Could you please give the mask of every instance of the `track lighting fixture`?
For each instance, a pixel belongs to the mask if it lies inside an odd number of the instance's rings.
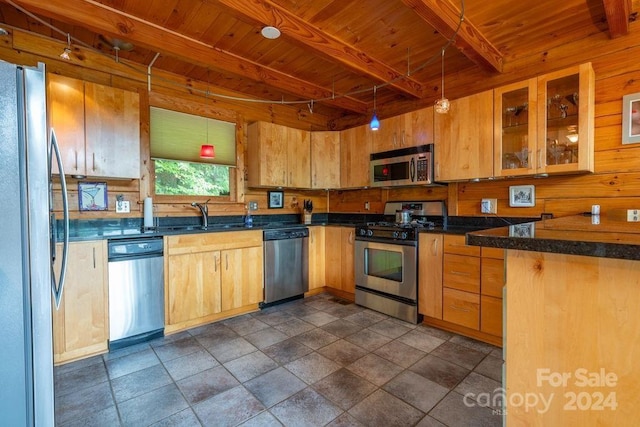
[[[378,87],[374,86],[374,105],[373,114],[372,118],[370,122],[370,128],[372,131],[376,131],[379,129],[380,125],[379,118],[378,120],[376,109],[376,96],[377,88]]]
[[[441,98],[435,102],[435,111],[440,114],[447,114],[450,108],[450,103],[448,99],[444,95],[444,62],[445,48],[443,48],[441,57]]]

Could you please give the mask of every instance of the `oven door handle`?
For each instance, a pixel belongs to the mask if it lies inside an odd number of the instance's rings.
[[[399,240],[379,239],[374,237],[370,238],[363,238],[357,237],[354,239],[358,242],[369,243],[379,243],[387,245],[411,246],[417,246],[417,241],[409,240],[403,241],[405,240]]]

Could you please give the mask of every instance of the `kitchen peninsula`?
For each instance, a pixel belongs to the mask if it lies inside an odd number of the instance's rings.
[[[640,302],[640,223],[616,220],[610,217],[579,215],[468,233],[467,244],[506,248],[505,337],[504,343],[506,366],[505,376],[506,392],[505,405],[508,425],[633,425],[637,422],[640,403],[640,322],[637,313]]]

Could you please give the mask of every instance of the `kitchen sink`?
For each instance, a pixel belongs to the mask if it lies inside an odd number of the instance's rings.
[[[244,225],[240,224],[212,224],[207,227],[200,225],[181,225],[161,226],[156,229],[159,232],[182,231],[195,231],[218,230],[231,229],[240,228],[244,228]]]

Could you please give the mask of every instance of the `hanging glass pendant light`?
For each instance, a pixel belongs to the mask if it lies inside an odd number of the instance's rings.
[[[214,159],[215,157],[215,151],[214,146],[209,144],[208,137],[209,133],[208,131],[209,123],[209,119],[205,117],[206,123],[206,143],[201,145],[200,153],[200,157],[204,159]]]
[[[374,105],[373,114],[372,118],[370,122],[370,128],[372,131],[376,131],[379,129],[380,125],[379,118],[378,120],[376,109],[376,94],[377,88],[378,87],[374,86]]]
[[[450,108],[450,103],[448,99],[444,95],[444,62],[445,48],[442,49],[441,68],[441,98],[435,101],[435,111],[440,114],[447,114]]]
[[[62,53],[60,55],[61,58],[65,60],[70,61],[71,59],[70,55],[72,51],[71,48],[70,39],[70,35],[71,34],[67,33],[67,45],[64,49]]]

